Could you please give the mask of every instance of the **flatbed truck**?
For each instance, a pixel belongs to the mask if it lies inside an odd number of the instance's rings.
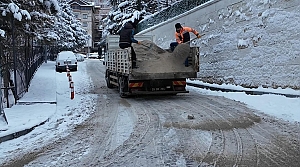
[[[169,94],[186,93],[190,92],[186,88],[186,78],[196,78],[199,70],[199,47],[190,47],[189,44],[181,44],[175,48],[173,52],[162,49],[152,42],[153,37],[145,35],[135,36],[138,41],[142,41],[140,45],[136,44],[132,44],[136,54],[138,68],[132,68],[131,52],[131,48],[121,49],[118,45],[119,36],[115,35],[109,35],[106,40],[107,53],[105,54],[104,63],[103,63],[106,67],[105,79],[108,88],[118,88],[118,90],[120,97],[126,97],[131,95],[154,94]],[[188,67],[185,63],[186,58],[188,61]]]

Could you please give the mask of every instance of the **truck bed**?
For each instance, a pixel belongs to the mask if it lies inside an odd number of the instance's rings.
[[[134,69],[131,68],[131,49],[117,49],[108,52],[106,59],[106,63],[107,69],[120,73],[124,75],[128,76],[129,80],[141,80],[162,79],[185,78],[195,78],[199,69],[199,59],[198,61],[199,49],[196,47],[189,48],[191,47],[187,44],[179,44],[172,53],[159,47],[150,41],[144,40],[141,45],[136,44],[132,44],[136,54],[137,58],[137,64],[140,68]],[[185,61],[188,56],[189,62],[189,66],[185,67]]]

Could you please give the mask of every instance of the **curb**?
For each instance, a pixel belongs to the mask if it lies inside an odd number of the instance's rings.
[[[14,139],[27,134],[33,130],[37,127],[44,124],[48,121],[49,121],[49,117],[48,119],[37,125],[36,125],[31,128],[27,129],[17,132],[1,137],[0,138],[0,143],[10,140]]]
[[[36,102],[32,102],[20,101],[22,102],[18,102],[17,105],[26,105],[41,104],[45,104],[43,103],[50,104],[57,104],[57,102],[53,101],[46,101]]]
[[[26,129],[10,134],[0,137],[0,143],[10,140],[14,139],[27,134],[29,133],[37,127],[42,125],[46,123],[48,120],[49,122],[49,118],[44,121],[30,128]],[[49,102],[28,102],[22,101],[24,102],[18,102],[17,105],[29,105],[36,104],[47,103],[52,104],[56,104],[58,103],[53,101]]]
[[[237,90],[224,88],[220,88],[209,86],[198,84],[187,82],[186,83],[187,85],[192,86],[199,88],[208,89],[212,91],[216,91],[229,92],[243,92],[247,94],[248,95],[256,95],[271,94],[284,96],[290,98],[300,98],[300,95],[288,94],[279,93],[269,92],[259,91],[243,90]]]

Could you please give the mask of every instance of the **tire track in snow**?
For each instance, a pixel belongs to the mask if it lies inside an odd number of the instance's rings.
[[[109,166],[113,164],[116,165],[120,164],[120,166],[122,166],[121,164],[135,157],[138,152],[139,152],[148,145],[153,142],[153,138],[156,136],[158,125],[157,121],[158,121],[157,115],[154,113],[148,112],[146,108],[142,105],[138,103],[134,102],[134,100],[130,102],[137,103],[135,104],[134,105],[134,111],[137,118],[137,120],[136,124],[132,133],[128,139],[124,141],[124,143],[118,147],[113,151],[106,155],[104,160],[105,161],[101,162],[101,166]]]

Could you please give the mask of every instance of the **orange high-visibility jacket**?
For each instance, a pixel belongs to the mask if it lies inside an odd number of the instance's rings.
[[[180,32],[180,33],[175,32],[175,37],[177,42],[179,43],[183,43],[184,39],[184,34],[187,33],[192,32],[197,36],[199,34],[195,29],[188,27],[183,27]]]

